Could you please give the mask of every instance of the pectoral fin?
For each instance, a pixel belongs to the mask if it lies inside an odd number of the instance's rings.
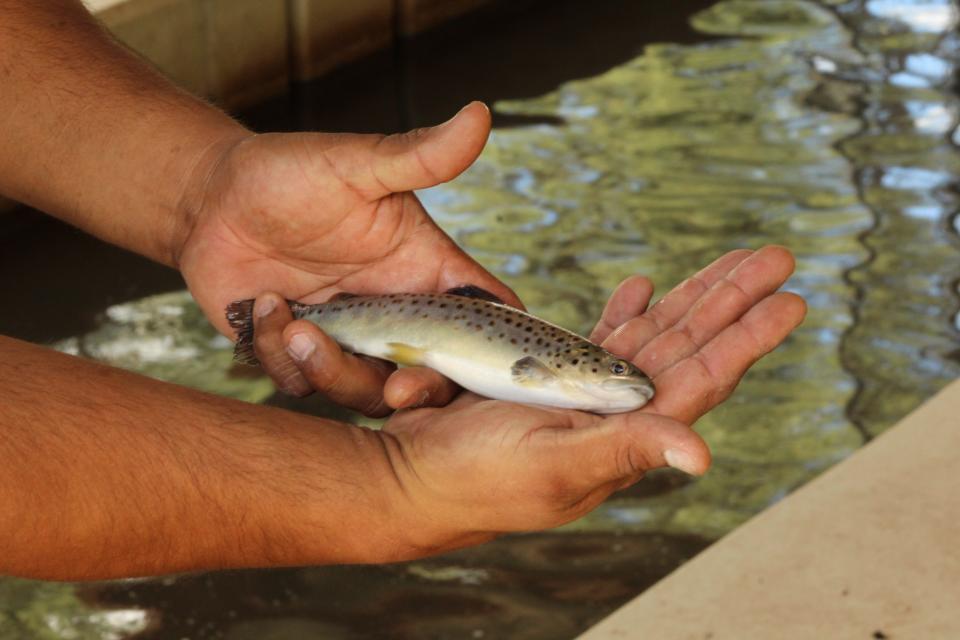
[[[419,348],[404,343],[396,342],[386,343],[390,350],[386,356],[389,360],[405,366],[415,366],[424,364],[425,360],[426,352]]]
[[[511,368],[512,379],[519,384],[528,386],[542,384],[555,378],[556,376],[554,372],[550,370],[548,366],[538,359],[532,356],[527,356],[514,362]]]

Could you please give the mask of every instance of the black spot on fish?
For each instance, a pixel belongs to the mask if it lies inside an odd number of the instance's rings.
[[[593,368],[590,370],[594,373],[597,373],[598,371],[598,369],[597,368]]]
[[[577,365],[579,362],[579,360],[575,358],[571,362],[572,365]]]
[[[446,308],[447,305],[445,303],[441,303],[439,306],[439,308]]]

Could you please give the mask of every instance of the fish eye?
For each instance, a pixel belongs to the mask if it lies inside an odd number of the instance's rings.
[[[610,365],[610,372],[616,375],[624,375],[628,371],[628,367],[627,363],[621,360],[617,360]]]

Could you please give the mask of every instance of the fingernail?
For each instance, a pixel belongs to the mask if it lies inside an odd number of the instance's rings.
[[[452,122],[462,113],[470,107],[473,103],[471,102],[461,108],[456,114],[440,125],[441,126],[447,125]]]
[[[270,314],[276,307],[276,300],[272,297],[267,297],[256,301],[255,306],[255,314],[257,318],[262,318]]]
[[[316,346],[312,340],[305,334],[298,333],[292,336],[287,346],[287,350],[291,357],[299,362],[303,362],[310,358],[316,350]]]
[[[677,469],[691,475],[700,475],[697,466],[692,458],[685,451],[677,449],[669,449],[664,451],[663,456],[668,465],[673,468]]]

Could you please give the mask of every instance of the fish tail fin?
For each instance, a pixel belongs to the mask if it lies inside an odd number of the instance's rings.
[[[230,303],[226,309],[226,317],[230,326],[236,333],[236,340],[233,359],[244,364],[253,365],[259,364],[254,349],[254,328],[253,315],[254,299],[247,299]]]
[[[247,299],[230,303],[226,309],[226,316],[229,323],[236,333],[236,338],[234,353],[234,359],[239,362],[250,365],[258,365],[259,361],[254,351],[254,324],[253,317],[254,299]],[[308,314],[313,305],[306,304],[290,300],[286,300],[295,319],[301,318]]]

